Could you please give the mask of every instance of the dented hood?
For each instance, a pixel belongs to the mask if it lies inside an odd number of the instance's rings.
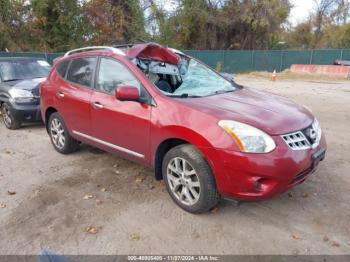
[[[156,60],[167,63],[176,65],[179,64],[180,60],[179,56],[174,53],[174,52],[167,48],[155,43],[146,43],[144,44],[138,44],[129,49],[125,50],[126,55],[132,59],[134,58],[145,59],[149,59]]]

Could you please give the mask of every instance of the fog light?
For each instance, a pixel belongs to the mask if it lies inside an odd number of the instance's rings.
[[[263,179],[259,179],[255,181],[254,185],[254,189],[258,191],[261,191],[262,187],[262,183],[261,180]]]
[[[254,183],[254,189],[257,191],[267,191],[271,189],[275,184],[275,182],[273,180],[264,178],[258,178]]]

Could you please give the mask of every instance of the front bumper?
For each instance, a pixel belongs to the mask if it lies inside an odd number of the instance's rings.
[[[40,103],[24,104],[10,103],[10,111],[13,117],[17,120],[21,122],[39,122],[42,120],[41,116],[40,107]]]
[[[312,158],[320,152],[326,151],[326,142],[323,134],[321,140],[317,148],[304,150],[292,150],[287,145],[279,136],[274,137],[277,145],[276,149],[270,153],[266,154],[249,154],[233,151],[214,149],[207,149],[208,158],[214,172],[218,188],[220,192],[223,196],[244,200],[261,200],[268,199],[280,194],[305,181],[308,176],[315,172],[319,163]],[[324,153],[322,156],[319,160],[323,161]]]

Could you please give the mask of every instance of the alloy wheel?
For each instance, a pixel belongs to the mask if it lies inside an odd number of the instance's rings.
[[[183,204],[189,206],[193,205],[198,202],[200,195],[200,182],[197,174],[195,170],[190,163],[186,160],[177,156],[176,158],[171,159],[167,167],[167,178],[171,191],[176,198]]]
[[[52,140],[55,146],[59,149],[63,149],[65,145],[66,138],[65,136],[65,132],[62,124],[60,120],[56,118],[54,118],[51,122],[50,130],[51,134]]]
[[[11,113],[9,109],[5,106],[3,106],[3,110],[2,114],[3,116],[3,120],[7,128],[8,126],[8,128],[11,127],[12,122]]]

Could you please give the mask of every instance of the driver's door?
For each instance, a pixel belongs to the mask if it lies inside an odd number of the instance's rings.
[[[143,88],[140,82],[125,65],[115,59],[108,57],[100,57],[96,80],[95,89],[91,97],[91,114],[93,137],[96,144],[105,149],[142,162],[148,162],[149,154],[150,126],[151,106],[132,101],[120,101],[115,98],[115,88],[122,85],[134,86],[140,90]]]

